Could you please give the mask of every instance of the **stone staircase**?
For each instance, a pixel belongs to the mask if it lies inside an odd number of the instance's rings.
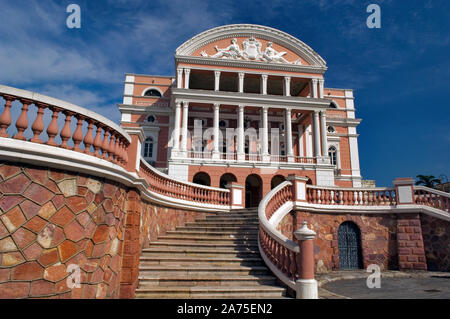
[[[144,249],[140,258],[139,277],[139,285],[136,291],[136,298],[240,298],[281,298],[285,296],[286,290],[277,285],[277,280],[266,266],[260,256],[257,245],[258,223],[256,210],[235,210],[230,213],[221,213],[190,223],[173,231],[169,231],[155,242],[151,243],[149,248]]]

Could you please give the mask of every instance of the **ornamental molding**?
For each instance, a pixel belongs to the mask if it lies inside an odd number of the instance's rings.
[[[177,48],[176,53],[177,56],[190,56],[199,49],[211,43],[226,39],[233,39],[239,37],[247,37],[248,39],[244,42],[242,51],[234,40],[227,49],[219,49],[217,53],[211,57],[200,56],[203,58],[211,58],[215,60],[222,60],[223,56],[228,59],[241,59],[247,62],[247,60],[253,61],[258,60],[269,62],[269,65],[278,64],[295,63],[299,61],[283,61],[283,52],[276,52],[269,44],[263,53],[260,42],[256,38],[263,39],[270,42],[274,42],[290,50],[303,58],[312,66],[326,69],[326,61],[310,47],[298,39],[282,31],[265,26],[249,24],[234,24],[214,28],[203,32],[193,37]]]

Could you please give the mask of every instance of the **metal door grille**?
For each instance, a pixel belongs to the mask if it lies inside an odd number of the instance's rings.
[[[340,225],[338,232],[339,257],[340,265],[340,269],[344,270],[347,269],[359,269],[363,268],[362,256],[361,249],[361,238],[360,231],[357,225],[351,222],[345,222]]]

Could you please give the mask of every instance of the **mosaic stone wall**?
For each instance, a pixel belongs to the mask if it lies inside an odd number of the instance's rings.
[[[450,223],[427,215],[421,215],[420,219],[421,221],[424,246],[428,270],[433,271],[450,271]]]

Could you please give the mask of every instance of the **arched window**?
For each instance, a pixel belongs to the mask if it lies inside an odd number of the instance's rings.
[[[144,96],[149,97],[162,97],[162,96],[161,92],[155,89],[149,89],[145,91]]]
[[[336,130],[333,126],[329,125],[331,126],[328,126],[328,132],[331,133],[335,133],[336,131]]]
[[[333,101],[331,102],[329,107],[332,108],[338,108],[337,104]]]
[[[331,164],[333,165],[337,165],[337,151],[335,147],[333,146],[331,146],[328,150],[328,156],[329,156],[331,160]]]
[[[147,118],[147,122],[152,123],[154,123],[156,120],[155,116],[151,115],[150,114]]]
[[[144,145],[144,158],[153,158],[154,150],[154,141],[152,137],[149,137],[145,140]]]

